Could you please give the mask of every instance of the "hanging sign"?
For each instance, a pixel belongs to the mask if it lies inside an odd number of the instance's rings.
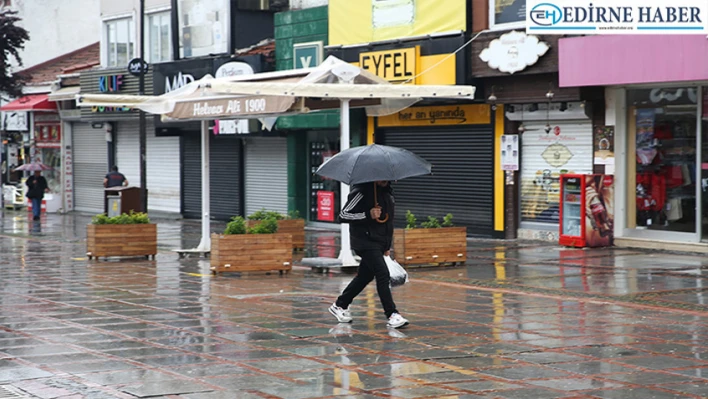
[[[331,191],[317,191],[317,219],[320,221],[334,222],[334,207],[335,193]]]
[[[479,56],[481,60],[487,63],[490,68],[511,74],[522,71],[528,67],[537,63],[540,57],[546,54],[550,48],[547,43],[540,41],[538,37],[521,32],[513,31],[502,35],[498,38],[490,42],[488,47],[481,52]]]
[[[143,60],[139,58],[133,58],[129,63],[127,68],[129,73],[134,76],[139,77],[141,74],[141,68],[143,75],[147,74],[149,67],[148,63]]]
[[[471,104],[467,105],[442,106],[422,107],[414,107],[408,108],[395,114],[384,116],[378,118],[378,126],[383,127],[410,126],[429,126],[452,125],[485,124],[491,123],[491,118],[490,107],[485,104]]]

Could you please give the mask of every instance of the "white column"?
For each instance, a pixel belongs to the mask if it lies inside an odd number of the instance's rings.
[[[197,249],[201,251],[210,251],[210,165],[209,131],[208,121],[201,121],[201,153],[202,175],[202,234],[201,241]]]
[[[350,123],[349,121],[350,99],[340,99],[341,103],[340,112],[341,116],[340,131],[340,152],[350,148]],[[358,262],[354,259],[351,249],[349,226],[347,223],[341,223],[341,251],[338,259],[342,261],[342,266],[358,266]],[[346,203],[350,192],[350,186],[341,182],[340,187],[340,199],[341,209],[344,209]]]

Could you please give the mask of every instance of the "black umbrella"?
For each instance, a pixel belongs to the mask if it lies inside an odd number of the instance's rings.
[[[432,166],[429,162],[409,151],[395,147],[373,144],[367,146],[355,147],[341,152],[328,160],[319,167],[316,173],[321,176],[339,181],[349,185],[380,181],[393,181],[411,177],[430,174]],[[388,214],[385,219],[379,221],[383,223],[388,219]]]

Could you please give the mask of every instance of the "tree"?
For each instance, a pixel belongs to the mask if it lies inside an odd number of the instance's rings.
[[[7,10],[0,12],[0,49],[2,57],[2,70],[0,74],[0,92],[4,93],[12,97],[18,97],[22,96],[22,88],[29,77],[12,73],[12,59],[17,61],[18,66],[23,66],[20,51],[24,49],[25,42],[29,40],[29,33],[23,28],[15,24],[22,19],[16,16],[17,12]]]

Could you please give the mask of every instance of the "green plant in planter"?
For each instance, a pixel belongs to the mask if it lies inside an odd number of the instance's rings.
[[[117,225],[136,224],[150,224],[150,219],[146,213],[137,213],[131,210],[128,214],[124,213],[120,215],[112,217],[109,217],[105,214],[101,214],[95,215],[92,219],[92,224],[97,225],[102,225],[113,224]]]
[[[452,227],[454,226],[452,222],[453,215],[449,213],[443,217],[442,225],[438,219],[432,216],[428,216],[427,221],[421,223],[420,226],[422,228],[431,228]],[[417,220],[414,214],[412,214],[410,210],[406,210],[406,230],[409,230],[417,228]]]
[[[277,219],[273,218],[266,218],[256,225],[247,229],[247,234],[273,234],[277,232],[278,226]]]
[[[246,234],[247,230],[246,227],[246,223],[243,217],[238,216],[232,218],[230,222],[228,223],[226,228],[224,232],[225,235]]]
[[[443,219],[442,227],[452,227],[454,226],[452,222],[453,215],[450,213],[448,213]]]
[[[293,220],[297,219],[301,219],[300,212],[297,210],[293,210],[288,213],[288,219]]]
[[[406,230],[410,230],[416,228],[417,226],[417,220],[414,214],[409,210],[407,210],[406,213]]]
[[[252,227],[248,228],[245,220],[242,216],[232,217],[224,232],[225,235],[252,234],[273,234],[277,232],[278,228],[277,220],[274,218],[268,218],[264,219]]]
[[[439,228],[441,227],[440,223],[438,219],[432,216],[428,216],[428,220],[426,222],[422,222],[421,225],[422,228],[428,228],[426,229],[435,228]]]
[[[282,220],[286,219],[286,216],[274,211],[266,211],[264,208],[247,217],[249,220],[253,220],[255,221],[259,220],[263,220],[271,218],[277,220]]]

